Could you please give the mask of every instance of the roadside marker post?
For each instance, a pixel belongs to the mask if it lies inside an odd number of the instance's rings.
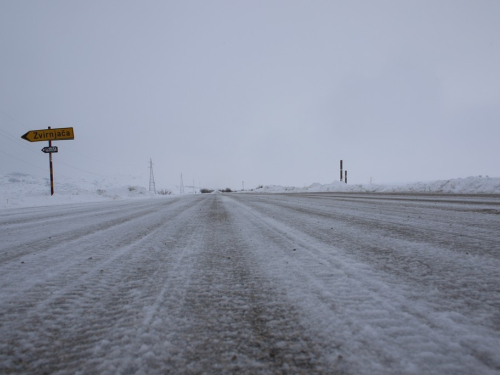
[[[74,131],[72,127],[66,128],[59,128],[53,129],[49,126],[48,129],[36,130],[29,131],[20,137],[30,142],[48,141],[48,147],[44,147],[41,151],[49,154],[50,181],[51,185],[51,196],[54,195],[54,187],[53,166],[52,153],[58,153],[58,146],[52,146],[52,141],[67,140],[74,140]]]
[[[55,195],[54,194],[54,185],[53,168],[53,164],[52,153],[49,153],[49,158],[50,174],[51,192],[51,196]],[[52,142],[53,141],[49,140],[49,148],[53,147],[52,146]],[[51,129],[51,127],[48,127],[48,129]]]

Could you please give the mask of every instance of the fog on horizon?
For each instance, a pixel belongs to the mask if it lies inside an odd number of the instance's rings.
[[[157,188],[178,184],[182,172],[185,184],[214,188],[240,188],[243,180],[247,189],[262,184],[305,186],[314,182],[329,183],[339,179],[339,159],[343,159],[351,183],[382,183],[424,181],[482,175],[500,177],[499,157],[500,121],[500,1],[210,1],[47,1],[41,2],[0,0],[0,153],[2,161],[0,173],[17,172],[44,176],[48,174],[48,156],[39,151],[47,142],[28,143],[19,137],[31,129],[74,127],[75,140],[55,142],[60,152],[54,155],[55,174],[86,178],[128,174],[144,178],[143,186],[148,185],[149,159],[153,160]]]

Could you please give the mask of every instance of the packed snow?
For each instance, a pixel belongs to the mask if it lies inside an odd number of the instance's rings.
[[[496,374],[500,371],[499,254],[500,197],[495,196],[427,197],[356,194],[193,194],[162,199],[121,199],[50,206],[4,209],[0,222],[0,373],[199,374],[233,373],[248,374],[437,374]]]
[[[0,373],[138,373],[216,373],[419,374],[494,374],[500,371],[499,281],[500,215],[499,178],[480,177],[400,186],[372,187],[377,192],[405,192],[409,194],[364,194],[370,186],[334,184],[297,188],[267,187],[255,190],[290,194],[215,194],[155,195],[147,190],[139,178],[113,178],[87,181],[58,178],[55,197],[49,196],[49,180],[17,173],[0,176],[2,211],[0,221]],[[411,195],[413,191],[462,194]],[[347,194],[310,194],[315,191],[343,191]]]

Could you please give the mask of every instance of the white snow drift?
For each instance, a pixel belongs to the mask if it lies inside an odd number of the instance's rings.
[[[131,199],[163,197],[152,193],[144,186],[148,182],[141,178],[130,176],[73,179],[62,176],[58,176],[55,186],[56,195],[50,197],[50,183],[49,179],[21,173],[9,173],[0,176],[0,208],[41,206],[57,204]],[[363,184],[347,184],[337,181],[327,184],[314,183],[307,187],[288,187],[276,185],[267,185],[252,190],[252,192],[278,193],[309,192],[359,192],[382,193],[444,193],[467,194],[500,194],[500,178],[495,178],[478,176],[473,177],[395,185]],[[170,187],[174,195],[178,190]]]
[[[500,194],[500,178],[495,178],[478,176],[472,177],[433,181],[429,182],[419,182],[407,184],[390,185],[368,184],[348,184],[338,181],[328,184],[324,184],[314,183],[306,187],[287,187],[276,185],[267,185],[254,190],[258,192],[274,193],[295,192],[359,192],[382,193],[436,193],[459,194]]]

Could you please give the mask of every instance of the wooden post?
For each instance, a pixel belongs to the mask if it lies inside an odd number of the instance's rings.
[[[344,161],[340,160],[340,181],[344,180],[343,179],[343,162]]]
[[[346,185],[347,183],[347,170],[345,170],[345,178],[344,178]]]

